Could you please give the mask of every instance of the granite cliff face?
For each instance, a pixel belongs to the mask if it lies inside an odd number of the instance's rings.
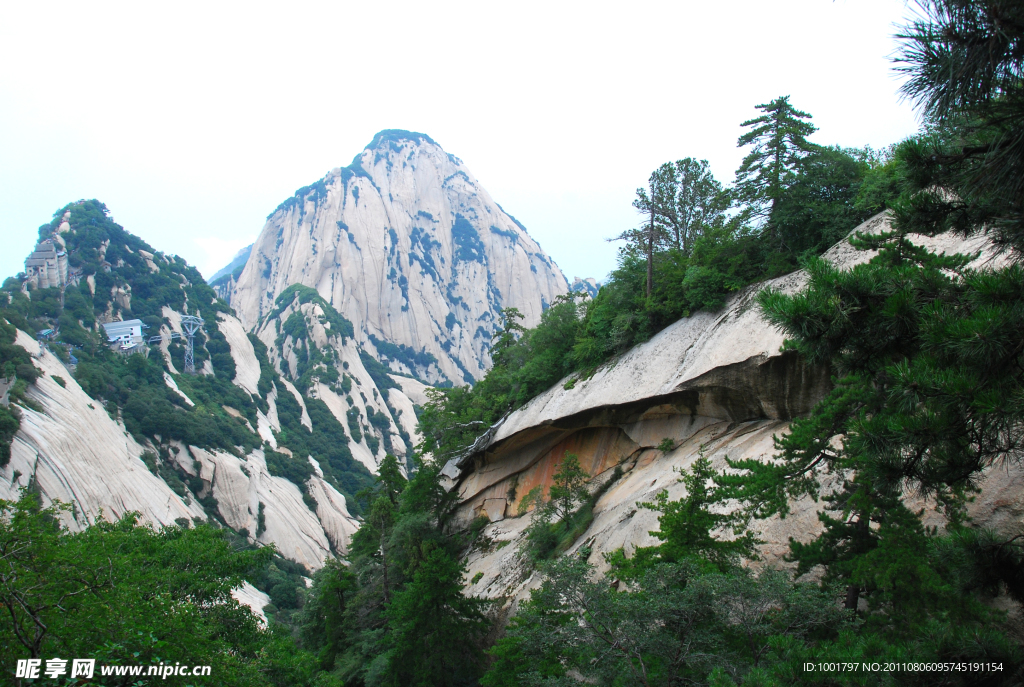
[[[525,326],[536,325],[545,306],[569,289],[565,277],[520,224],[500,208],[461,162],[423,134],[390,130],[379,133],[348,167],[334,169],[316,183],[299,191],[272,212],[236,282],[227,281],[220,289],[248,330],[259,329],[263,317],[273,310],[277,296],[294,283],[312,287],[355,327],[355,341],[393,370],[415,376],[432,384],[449,382],[459,385],[480,379],[490,367],[490,343],[502,308],[516,306],[525,316]]]
[[[517,550],[530,519],[518,509],[524,495],[539,485],[546,492],[566,452],[576,453],[583,468],[592,476],[592,489],[607,486],[594,507],[594,520],[570,551],[589,548],[591,564],[606,570],[603,553],[659,543],[649,532],[658,529],[657,514],[638,505],[652,500],[664,488],[674,500],[683,495],[678,470],[687,470],[702,450],[719,470],[728,458],[770,460],[774,453],[773,435],[785,432],[792,418],[807,412],[830,387],[830,370],[808,366],[792,354],[779,352],[784,336],[763,320],[752,299],[762,286],[753,286],[733,296],[719,313],[701,312],[674,324],[585,379],[564,380],[508,417],[494,432],[487,445],[474,454],[448,463],[443,470],[461,499],[459,515],[464,523],[482,515],[492,522],[483,530],[484,544],[469,554],[469,576],[477,580],[466,593],[512,599],[537,583],[537,577],[519,565]],[[992,470],[982,482],[982,493],[969,509],[978,524],[999,528],[1024,517],[1024,469]],[[806,498],[794,504],[789,517],[754,523],[764,541],[761,556],[767,564],[779,564],[791,537],[807,541],[818,529],[818,504]],[[970,253],[982,249],[982,260],[988,260],[984,238],[964,242],[947,235],[919,241],[937,251]],[[843,241],[824,256],[837,265],[848,267],[871,257]],[[807,277],[801,270],[770,282],[775,288],[791,294],[804,286]],[[888,218],[883,213],[857,228],[863,232],[886,229]],[[822,476],[827,489],[836,476]],[[667,439],[672,447],[666,451],[658,447]],[[939,524],[937,514],[927,524]]]

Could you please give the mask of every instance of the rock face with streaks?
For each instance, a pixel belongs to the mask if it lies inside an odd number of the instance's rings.
[[[111,418],[101,404],[89,397],[57,357],[22,331],[18,331],[16,342],[33,356],[33,364],[43,373],[27,392],[39,408],[20,407],[21,425],[11,445],[11,461],[0,470],[0,498],[16,501],[20,487],[27,487],[32,479],[47,503],[57,500],[73,505],[73,512],[63,514],[64,523],[73,530],[80,530],[102,517],[111,520],[133,511],[139,512],[143,520],[158,526],[173,525],[180,519],[207,518],[195,502],[187,504],[159,477],[151,473],[141,458],[146,447],[137,443],[121,423]]]
[[[568,290],[567,280],[520,223],[500,208],[459,159],[449,154],[426,135],[388,129],[378,134],[348,167],[334,169],[316,183],[298,191],[271,214],[236,282],[220,288],[248,330],[258,329],[261,319],[274,309],[277,296],[293,283],[311,287],[355,326],[355,341],[395,371],[414,375],[432,384],[449,381],[458,385],[480,379],[490,367],[490,344],[502,307],[516,307],[525,315],[524,325],[535,326],[547,304]]]
[[[483,534],[491,545],[476,549],[468,558],[469,575],[484,574],[467,592],[492,597],[518,595],[537,581],[517,566],[516,546],[494,545],[503,542],[518,543],[531,518],[519,512],[523,496],[537,486],[546,494],[567,451],[577,455],[581,466],[592,476],[592,488],[606,487],[595,505],[593,522],[570,551],[589,547],[591,563],[607,569],[603,555],[622,547],[627,550],[659,543],[649,532],[658,528],[658,513],[639,506],[664,489],[673,500],[683,495],[678,472],[689,468],[703,450],[716,469],[725,468],[725,458],[768,460],[774,455],[773,435],[785,432],[792,418],[808,412],[830,387],[830,370],[807,365],[791,353],[779,353],[783,335],[763,320],[752,299],[762,286],[753,286],[733,296],[719,313],[702,312],[679,321],[576,384],[557,384],[503,421],[484,450],[444,466],[461,500],[459,515],[463,523],[482,515],[492,521]],[[985,477],[980,496],[969,508],[977,523],[995,527],[1020,522],[1024,513],[1024,471],[1012,467],[1008,473],[994,471]],[[756,523],[764,543],[761,553],[766,562],[779,563],[790,537],[808,541],[818,530],[817,504],[807,498],[794,504],[789,517]],[[969,253],[987,248],[983,238],[964,242],[947,235],[918,241],[938,251]],[[849,267],[870,257],[842,242],[824,256],[839,266]],[[791,294],[804,286],[807,276],[801,271],[769,282],[772,287]],[[857,228],[863,232],[885,229],[888,217],[883,213]]]
[[[303,422],[309,422],[303,397],[321,400],[343,428],[352,456],[374,474],[387,453],[397,456],[403,465],[420,439],[417,432],[415,406],[425,403],[424,384],[414,379],[392,374],[357,344],[353,336],[352,325],[338,314],[330,304],[310,290],[292,288],[278,298],[277,307],[261,320],[254,334],[267,346],[269,360],[303,409]],[[405,386],[415,400],[406,395]]]
[[[200,478],[201,489],[183,488],[182,496],[143,460],[146,452],[155,461],[159,447],[138,443],[121,422],[113,420],[100,403],[88,397],[58,357],[20,330],[16,343],[31,353],[34,365],[43,373],[27,392],[38,408],[21,407],[21,425],[13,440],[11,461],[0,470],[0,498],[17,500],[19,490],[33,479],[46,504],[58,500],[73,505],[72,511],[63,515],[65,525],[75,532],[103,518],[111,521],[129,512],[139,512],[142,521],[158,526],[204,521],[209,517],[197,501],[211,494],[217,501],[217,514],[231,529],[248,531],[252,540],[275,545],[282,555],[315,570],[329,557],[345,552],[359,522],[349,514],[345,497],[324,480],[317,464],[307,486],[316,508],[311,510],[295,483],[269,474],[261,449],[242,457],[170,441],[168,456],[184,474]],[[258,380],[260,365],[247,338],[236,340],[228,335],[240,371],[234,382],[243,389],[249,381],[244,370],[255,369]],[[280,430],[272,397],[268,414],[259,413],[260,427],[273,442],[273,432]],[[221,326],[229,332],[241,326],[233,317],[222,315]],[[266,529],[257,536],[257,517],[262,503],[265,511]],[[165,372],[165,382],[188,403],[192,403]]]

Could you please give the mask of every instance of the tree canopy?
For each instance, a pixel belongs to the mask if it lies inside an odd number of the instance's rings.
[[[754,217],[770,219],[782,197],[797,175],[797,169],[802,159],[816,147],[805,139],[818,129],[810,123],[811,115],[797,109],[790,104],[788,95],[757,106],[764,114],[741,123],[751,129],[739,137],[737,146],[752,146],[736,172],[736,192],[739,199],[745,203],[750,214]]]

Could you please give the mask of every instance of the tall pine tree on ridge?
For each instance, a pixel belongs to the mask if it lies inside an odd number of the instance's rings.
[[[753,216],[768,219],[788,186],[800,159],[817,147],[805,139],[818,129],[808,121],[812,115],[794,108],[789,101],[789,96],[783,96],[756,107],[765,114],[742,123],[741,127],[754,127],[738,139],[738,147],[753,145],[753,149],[745,157],[736,173],[736,191],[739,200],[746,204]]]

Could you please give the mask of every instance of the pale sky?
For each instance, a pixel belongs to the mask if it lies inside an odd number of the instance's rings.
[[[655,167],[686,156],[708,159],[721,182],[730,183],[744,152],[736,147],[741,122],[756,115],[755,105],[783,95],[814,116],[816,143],[884,147],[916,131],[913,108],[897,96],[899,82],[891,70],[894,28],[909,11],[901,0],[798,0],[710,2],[455,2],[121,3],[6,2],[0,5],[0,279],[21,271],[39,225],[70,200],[95,197],[106,203],[115,220],[159,249],[181,255],[209,276],[258,235],[271,211],[297,189],[350,162],[380,129],[399,128],[426,133],[465,163],[495,200],[524,224],[568,277],[604,277],[615,265],[615,245],[603,241],[637,222],[630,200]]]

